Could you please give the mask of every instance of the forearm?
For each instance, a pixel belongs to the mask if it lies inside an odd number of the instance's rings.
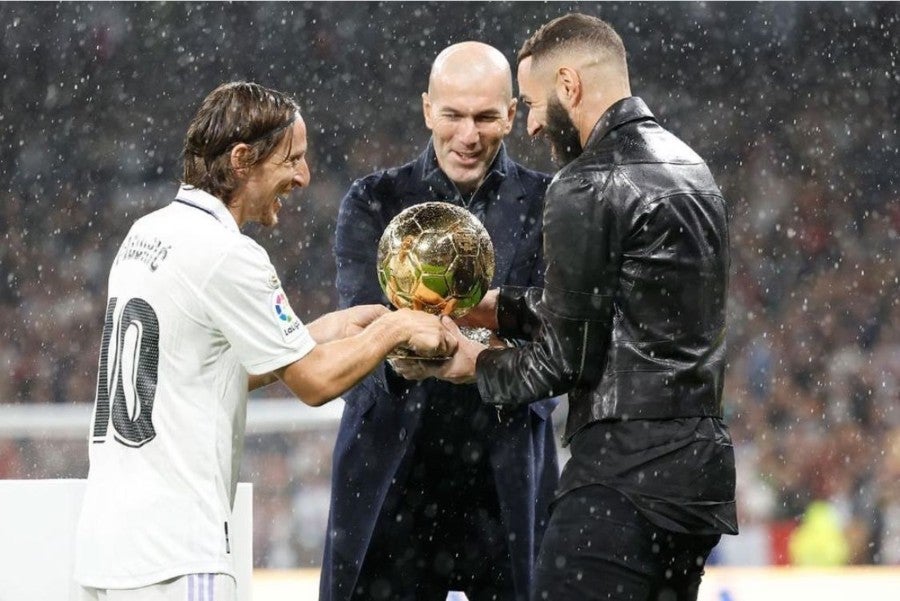
[[[497,333],[503,338],[529,340],[533,338],[540,326],[540,320],[537,314],[537,308],[542,292],[540,288],[509,286],[503,286],[500,290],[496,310]]]
[[[382,319],[375,322],[357,335],[317,345],[307,356],[280,371],[279,375],[288,387],[305,403],[314,406],[321,405],[339,396],[360,381],[376,367],[392,349],[405,341],[404,333],[390,319]]]
[[[344,329],[344,323],[340,316],[340,312],[334,312],[323,315],[307,325],[307,329],[315,341],[319,344],[327,343],[344,337],[343,333]]]
[[[577,386],[593,388],[602,376],[608,348],[609,329],[603,322],[556,318],[546,320],[534,341],[515,348],[485,350],[478,357],[476,368],[477,383],[482,396],[489,404],[523,404],[566,393]]]
[[[484,350],[478,357],[476,368],[477,383],[483,399],[490,404],[507,405],[525,404],[568,392],[582,376],[581,369],[584,362],[582,355],[586,349],[580,348],[580,343],[586,340],[586,329],[589,325],[572,323],[565,327],[546,325],[535,332],[535,341],[516,348]],[[561,330],[568,330],[560,337]]]
[[[250,375],[248,381],[248,390],[251,391],[255,390],[273,383],[279,379],[273,371],[268,373],[259,375]]]

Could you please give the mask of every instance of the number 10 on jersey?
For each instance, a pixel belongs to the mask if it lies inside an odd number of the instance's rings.
[[[159,324],[155,311],[143,298],[129,298],[116,319],[117,298],[113,297],[108,300],[101,343],[92,436],[92,443],[103,443],[107,441],[109,427],[111,422],[115,441],[130,447],[139,447],[151,441],[156,435],[152,422],[152,412],[157,386],[159,355]]]

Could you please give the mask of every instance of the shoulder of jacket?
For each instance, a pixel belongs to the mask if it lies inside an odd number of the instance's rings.
[[[553,175],[539,171],[531,169],[515,161],[510,160],[510,165],[515,171],[517,176],[525,187],[534,186],[540,186],[547,187],[553,178]]]
[[[583,154],[556,173],[550,182],[553,187],[558,189],[565,188],[575,188],[587,186],[596,187],[605,187],[616,168],[615,163],[599,161],[593,156]]]
[[[655,121],[644,121],[625,125],[614,143],[606,151],[612,153],[611,159],[618,165],[653,163],[691,164],[704,163],[703,159],[685,142]]]
[[[412,181],[413,172],[417,161],[412,161],[405,164],[376,171],[354,181],[354,186],[371,193],[376,193],[384,191],[391,191],[404,186],[408,182]]]

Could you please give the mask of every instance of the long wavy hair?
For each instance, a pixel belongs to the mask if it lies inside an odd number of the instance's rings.
[[[231,82],[219,86],[206,97],[190,124],[183,145],[184,170],[183,183],[207,191],[229,205],[238,182],[230,157],[231,150],[238,144],[247,143],[251,149],[240,168],[250,168],[268,158],[274,151],[299,115],[299,107],[295,101],[283,93],[250,82]]]

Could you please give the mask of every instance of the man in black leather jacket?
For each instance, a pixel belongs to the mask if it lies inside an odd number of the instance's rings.
[[[539,557],[532,599],[696,599],[705,560],[723,533],[737,533],[734,497],[734,459],[730,436],[722,418],[722,389],[725,360],[725,305],[729,263],[727,206],[704,161],[676,137],[661,127],[641,98],[631,96],[624,46],[612,27],[593,17],[571,14],[547,23],[526,42],[519,54],[520,95],[529,108],[528,132],[548,137],[555,157],[564,165],[548,188],[544,216],[545,283],[543,289],[503,287],[489,294],[466,323],[496,328],[503,337],[529,336],[533,342],[519,348],[491,349],[462,338],[457,355],[438,370],[437,376],[456,382],[475,381],[486,403],[514,405],[568,392],[569,411],[565,437],[573,456],[564,469]]]

